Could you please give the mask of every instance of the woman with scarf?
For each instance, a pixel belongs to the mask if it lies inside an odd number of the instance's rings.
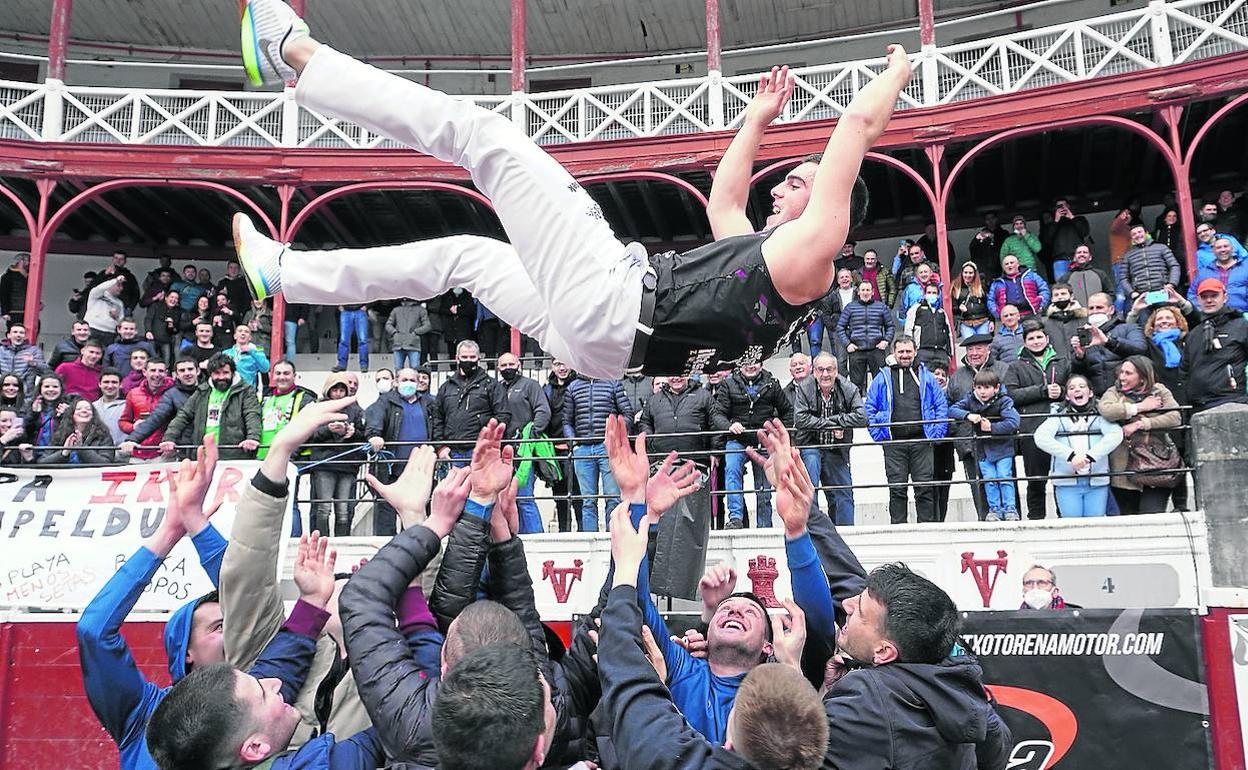
[[[52,443],[53,435],[62,421],[68,418],[68,414],[72,408],[72,400],[65,395],[62,380],[56,375],[46,375],[41,378],[37,387],[37,392],[23,418],[23,427],[25,431],[25,443],[40,447],[48,446]]]
[[[336,459],[328,459],[364,444],[365,421],[363,409],[355,402],[342,409],[348,419],[327,424],[312,435],[311,464],[313,499],[310,529],[328,534],[332,524],[334,537],[350,536],[354,516],[356,497],[356,479],[365,455],[361,450]],[[334,373],[326,378],[322,394],[324,401],[345,398],[348,394],[348,380],[346,374]]]
[[[962,264],[958,275],[951,283],[951,296],[954,320],[957,325],[959,341],[976,334],[993,334],[993,323],[988,310],[986,289],[983,283],[983,277],[975,262],[968,260]]]
[[[76,399],[67,418],[60,419],[51,437],[50,446],[39,454],[37,462],[49,464],[94,465],[105,465],[114,463],[113,439],[109,428],[101,419],[90,402],[84,399]]]
[[[1034,441],[1037,446],[1052,457],[1050,471],[1060,512],[1064,518],[1103,517],[1107,508],[1110,485],[1108,457],[1123,441],[1123,431],[1119,425],[1104,418],[1099,412],[1089,380],[1082,375],[1072,375],[1067,382],[1063,403],[1054,406],[1053,413],[1035,430]]]
[[[1184,406],[1188,405],[1187,388],[1181,365],[1189,325],[1183,314],[1176,307],[1164,306],[1156,309],[1145,324],[1144,333],[1148,347],[1148,355],[1153,365],[1157,381],[1168,388],[1177,403]],[[1173,508],[1177,511],[1188,511],[1188,491],[1185,479],[1172,489]],[[1188,430],[1180,429],[1171,432],[1170,436],[1182,455],[1186,458]],[[1188,413],[1184,412],[1182,416],[1182,424],[1186,426]]]
[[[1099,401],[1100,414],[1122,426],[1124,441],[1110,457],[1110,468],[1115,474],[1111,480],[1111,489],[1122,515],[1163,512],[1172,492],[1169,487],[1148,486],[1141,483],[1132,474],[1127,474],[1131,442],[1164,438],[1167,431],[1180,425],[1182,417],[1178,404],[1169,388],[1157,382],[1152,363],[1146,356],[1134,355],[1125,359],[1118,367],[1116,383],[1105,392]]]

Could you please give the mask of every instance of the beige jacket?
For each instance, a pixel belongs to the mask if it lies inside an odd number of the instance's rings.
[[[1155,384],[1151,395],[1157,395],[1161,401],[1163,410],[1174,410],[1155,413],[1147,412],[1137,417],[1136,404],[1124,396],[1116,385],[1107,390],[1098,403],[1099,411],[1105,419],[1124,425],[1138,420],[1142,425],[1141,431],[1156,431],[1160,432],[1179,427],[1182,421],[1182,414],[1178,409],[1179,405],[1167,387],[1161,384]],[[1110,455],[1110,472],[1125,471],[1128,463],[1130,439],[1126,438]],[[1111,476],[1111,487],[1140,491],[1143,487],[1130,476]]]
[[[248,482],[239,501],[229,543],[220,572],[219,592],[224,621],[223,633],[227,661],[245,671],[252,666],[264,648],[276,635],[286,617],[276,570],[287,498],[275,498],[260,491]],[[370,727],[371,722],[360,700],[350,671],[335,685],[328,722],[323,730],[315,713],[315,700],[318,689],[329,673],[339,653],[337,641],[322,632],[307,679],[294,704],[303,717],[290,746],[295,748],[321,732],[329,732],[344,739]]]

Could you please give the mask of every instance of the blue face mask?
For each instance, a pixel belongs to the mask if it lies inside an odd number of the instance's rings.
[[[926,295],[925,298],[926,302],[931,306],[935,307],[940,304],[940,296]]]
[[[406,381],[398,384],[396,389],[399,395],[404,398],[410,398],[417,393],[417,386],[415,382]]]

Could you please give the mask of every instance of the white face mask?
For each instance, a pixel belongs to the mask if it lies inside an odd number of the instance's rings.
[[[1109,316],[1103,313],[1097,313],[1088,315],[1088,323],[1094,326],[1099,327],[1108,322]]]
[[[378,393],[385,393],[391,391],[394,382],[390,379],[381,379],[376,382]]]
[[[1033,609],[1037,610],[1046,609],[1051,605],[1053,597],[1050,590],[1036,588],[1026,591],[1023,596],[1024,603]]]

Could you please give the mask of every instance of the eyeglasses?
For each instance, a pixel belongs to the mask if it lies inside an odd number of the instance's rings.
[[[1031,580],[1023,580],[1023,588],[1048,588],[1053,586],[1053,581],[1042,579],[1033,579]]]

